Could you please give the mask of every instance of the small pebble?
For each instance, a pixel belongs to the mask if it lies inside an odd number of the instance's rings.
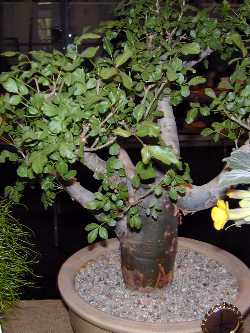
[[[206,312],[214,305],[223,301],[232,303],[236,297],[239,289],[237,280],[222,264],[203,255],[194,251],[186,249],[180,249],[177,254],[176,260],[174,282],[166,288],[150,293],[140,293],[127,289],[124,284],[120,267],[120,255],[119,250],[108,255],[99,257],[96,262],[88,265],[77,274],[75,280],[75,289],[86,302],[98,309],[116,317],[124,318],[137,321],[158,322],[176,322],[196,320],[201,320]]]

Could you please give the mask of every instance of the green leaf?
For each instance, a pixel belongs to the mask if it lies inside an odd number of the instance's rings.
[[[97,201],[95,200],[93,200],[84,205],[85,208],[89,210],[96,210],[97,208]]]
[[[151,158],[150,146],[146,146],[148,145],[144,146],[141,150],[141,152],[142,160],[144,164],[148,164]]]
[[[85,49],[81,54],[82,57],[89,59],[93,58],[96,54],[99,48],[100,47],[89,47]]]
[[[152,82],[159,81],[161,79],[162,75],[162,68],[159,66],[153,67],[155,66],[150,66],[150,67],[143,71],[141,75],[143,81],[148,82]]]
[[[76,37],[74,41],[76,45],[80,45],[82,41],[86,40],[95,39],[93,40],[100,39],[101,37],[101,36],[95,33],[86,33],[78,37]]]
[[[197,77],[193,77],[188,83],[189,86],[193,86],[205,83],[206,82],[206,78],[205,78],[201,76],[195,76]]]
[[[146,137],[144,136],[155,137],[159,137],[160,133],[160,127],[156,124],[150,121],[144,121],[138,124],[137,123],[136,129],[137,127],[136,135],[140,137]]]
[[[28,177],[28,170],[27,166],[23,165],[20,165],[17,170],[17,174],[18,176],[23,178]]]
[[[54,120],[50,121],[49,126],[49,128],[52,133],[59,134],[61,131],[62,133],[62,124],[60,120],[58,119],[56,120]]]
[[[206,88],[205,91],[205,95],[206,95],[211,98],[214,99],[216,98],[216,95],[212,88]]]
[[[228,78],[221,78],[221,79],[218,85],[218,89],[225,90],[232,90],[233,88],[233,87]]]
[[[154,168],[152,167],[152,163],[150,163],[147,165],[146,165],[141,161],[137,163],[136,167],[136,171],[139,176],[142,180],[148,180],[156,177],[156,172]]]
[[[145,112],[145,106],[143,104],[139,104],[141,105],[138,105],[134,108],[133,113],[133,115],[137,122],[139,122],[142,118]]]
[[[124,49],[124,52],[116,57],[115,62],[114,60],[115,67],[119,67],[125,63],[133,56],[133,52],[132,49],[130,49],[127,45]]]
[[[6,159],[12,162],[16,162],[18,159],[18,155],[7,150],[4,150],[0,152],[0,163],[5,163],[6,161]]]
[[[75,177],[76,177],[77,173],[77,171],[75,170],[71,170],[69,171],[65,174],[64,175],[64,179],[66,180],[70,180]]]
[[[209,116],[210,115],[210,111],[209,107],[205,106],[199,108],[201,109],[199,110],[201,114],[201,115],[205,116]]]
[[[56,166],[56,170],[58,171],[60,175],[65,175],[68,171],[68,167],[67,163],[66,163],[62,160],[58,162],[57,162]]]
[[[87,240],[88,238],[88,243],[93,243],[96,239],[98,235],[98,227],[97,229],[93,229],[92,231],[88,233]]]
[[[184,97],[188,97],[190,94],[190,90],[188,85],[185,85],[181,86],[181,95]]]
[[[104,37],[103,43],[103,47],[106,52],[112,57],[113,50],[113,46],[109,39],[106,37]]]
[[[200,46],[197,42],[193,42],[191,43],[187,43],[182,45],[180,50],[182,54],[187,55],[195,55],[200,53],[201,51]]]
[[[168,147],[158,146],[149,146],[150,153],[152,157],[158,160],[159,160],[165,164],[169,165],[172,164],[178,165],[180,163],[178,158],[175,154],[172,149]]]
[[[124,87],[130,90],[131,90],[133,86],[133,82],[130,76],[129,76],[124,72],[120,71],[119,73],[121,77],[123,85],[124,85]]]
[[[15,80],[11,78],[8,79],[8,80],[2,83],[2,85],[6,91],[13,93],[18,93],[18,88],[17,84]]]
[[[115,135],[126,138],[130,137],[132,134],[130,132],[119,127],[117,128],[112,132],[115,134]]]
[[[35,152],[32,152],[29,159],[32,164],[32,170],[37,174],[38,174],[42,173],[44,168],[48,161],[47,157],[43,152],[37,151],[33,151]]]
[[[73,143],[68,142],[63,142],[60,144],[59,151],[61,156],[73,162],[74,161],[76,157],[75,152],[75,147]]]
[[[13,57],[19,54],[19,52],[11,51],[7,51],[0,53],[0,56],[9,57]]]
[[[107,160],[107,170],[111,172],[115,171],[113,170],[118,170],[123,168],[123,166],[122,161],[121,161],[117,158],[113,156]]]
[[[105,240],[108,239],[108,232],[106,228],[101,226],[99,229],[99,236],[103,239]]]
[[[172,190],[171,188],[169,192],[168,190],[169,197],[173,200],[177,200],[178,198],[178,194],[176,189],[174,188],[172,188]]]
[[[21,97],[18,95],[12,95],[9,100],[9,103],[12,105],[18,105],[21,101]]]
[[[79,96],[85,93],[86,91],[86,86],[85,84],[80,82],[76,82],[73,87],[73,92],[74,96]]]
[[[86,86],[87,90],[88,90],[92,89],[96,87],[96,79],[95,78],[91,78],[87,81]]]
[[[246,57],[248,53],[248,51],[243,42],[241,37],[239,33],[235,32],[231,33],[226,37],[226,43],[230,44],[234,43],[241,51],[244,57]]]
[[[133,229],[140,230],[142,225],[141,220],[139,216],[140,215],[132,215],[134,216],[130,216],[128,219],[128,223],[132,230]]]
[[[206,136],[204,137],[211,135],[214,131],[214,130],[210,128],[206,128],[201,131],[201,135]]]
[[[20,95],[24,96],[25,95],[29,94],[29,91],[25,84],[20,84],[19,83],[18,88]]]
[[[44,104],[41,109],[42,109],[43,112],[46,116],[51,117],[52,117],[58,114],[59,112],[59,110],[57,106],[51,103],[47,103],[49,104]]]
[[[176,70],[171,66],[169,65],[166,66],[167,70],[167,74],[166,72],[168,80],[171,82],[175,81],[177,78]]]
[[[141,181],[140,183],[140,179],[136,174],[132,179],[132,186],[136,189],[138,189],[140,187]]]
[[[109,149],[109,154],[112,155],[118,155],[120,151],[120,146],[116,143],[115,143],[111,145]]]
[[[196,108],[189,110],[187,113],[186,119],[185,120],[187,124],[191,124],[195,119],[198,115],[198,109]]]
[[[99,228],[99,225],[96,223],[91,223],[87,225],[86,224],[85,231],[90,231],[94,229]]]
[[[117,73],[117,69],[113,67],[110,67],[106,68],[102,68],[99,73],[99,75],[103,80],[107,80],[116,75]]]

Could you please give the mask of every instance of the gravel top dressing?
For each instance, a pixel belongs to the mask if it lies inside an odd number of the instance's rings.
[[[226,269],[223,265],[199,253],[185,249],[180,249],[177,254],[174,281],[170,286],[161,290],[151,293],[144,294],[126,289],[122,279],[119,251],[98,258],[96,262],[90,263],[76,275],[75,282],[75,287],[80,296],[89,304],[98,309],[116,317],[124,318],[137,321],[160,322],[175,322],[195,320],[201,320],[208,309],[218,303],[224,301],[233,303],[238,291],[238,284],[236,279]]]

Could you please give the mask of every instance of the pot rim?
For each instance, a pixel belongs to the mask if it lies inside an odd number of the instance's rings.
[[[74,285],[74,279],[77,272],[86,265],[88,261],[98,257],[113,250],[118,249],[120,242],[116,239],[110,239],[104,242],[99,242],[93,245],[85,247],[71,256],[61,267],[58,277],[58,284],[59,290],[63,299],[70,309],[85,320],[97,326],[107,330],[122,333],[175,333],[179,332],[186,333],[201,333],[201,320],[197,320],[172,323],[148,323],[115,317],[95,308],[84,301],[75,290]],[[250,309],[250,271],[246,265],[233,255],[213,245],[192,239],[178,237],[178,246],[182,248],[189,248],[221,263],[235,276],[238,281],[239,287],[239,292],[233,304],[236,305],[243,315]]]

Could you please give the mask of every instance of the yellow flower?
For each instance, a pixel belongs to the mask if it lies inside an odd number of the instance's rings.
[[[224,228],[225,225],[229,219],[229,212],[228,202],[226,202],[223,200],[218,200],[217,202],[217,206],[212,208],[211,212],[211,216],[214,223],[214,227],[216,230],[220,230]]]
[[[211,216],[214,223],[214,228],[217,230],[221,230],[223,229],[225,225],[229,220],[238,221],[245,220],[243,221],[249,222],[250,220],[250,200],[248,199],[243,199],[239,202],[240,208],[230,209],[229,208],[228,202],[227,202],[223,200],[218,200],[217,202],[217,206],[212,208],[211,212]],[[245,197],[245,193],[239,192],[241,193],[237,193],[235,190],[234,193],[234,198],[237,194],[238,198],[242,197],[242,193],[244,198]]]

